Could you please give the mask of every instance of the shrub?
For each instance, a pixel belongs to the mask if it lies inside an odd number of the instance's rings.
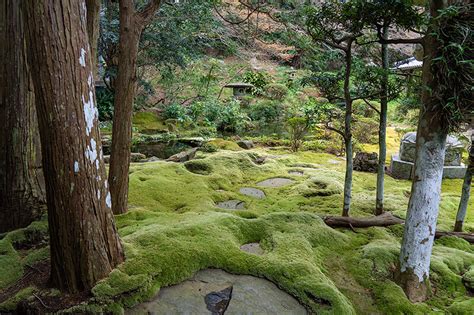
[[[269,100],[263,100],[249,107],[249,117],[254,121],[259,121],[263,123],[269,123],[278,121],[284,113],[283,106],[280,102]]]
[[[263,94],[264,88],[268,83],[267,75],[262,72],[257,72],[249,71],[244,74],[243,79],[244,82],[254,85],[252,92],[253,95],[259,95]]]
[[[304,117],[293,117],[288,119],[287,124],[288,129],[290,136],[291,149],[293,152],[297,152],[301,146],[303,142],[304,137],[306,134],[308,130],[308,122],[306,118]]]
[[[362,143],[376,144],[378,140],[378,122],[373,119],[360,116],[354,116],[353,133],[354,137],[357,142]]]
[[[369,106],[368,106],[366,102],[362,100],[355,100],[353,103],[353,114],[358,115],[369,118],[372,118],[376,116],[376,111]],[[380,103],[378,102],[370,101],[370,104],[374,107],[379,109],[380,107]]]
[[[163,112],[162,115],[165,120],[167,120],[172,119],[177,121],[178,122],[184,122],[189,120],[189,118],[186,111],[186,108],[179,104],[174,103],[165,107]]]
[[[283,100],[288,94],[288,89],[285,85],[281,84],[268,84],[265,88],[265,93],[267,97],[276,100]]]

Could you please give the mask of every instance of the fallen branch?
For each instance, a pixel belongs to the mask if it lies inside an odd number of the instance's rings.
[[[329,226],[332,227],[363,228],[375,226],[379,226],[384,227],[397,224],[403,224],[404,220],[400,218],[393,216],[390,212],[386,212],[378,216],[375,216],[363,218],[347,217],[336,216],[332,216],[324,218],[324,222]]]
[[[377,226],[380,227],[385,227],[398,224],[404,224],[405,221],[389,212],[386,212],[378,216],[359,218],[352,217],[332,216],[326,217],[322,220],[329,226],[334,228],[339,227],[351,228],[354,232],[354,228],[365,228]],[[445,236],[453,236],[461,238],[467,241],[472,244],[474,244],[474,233],[452,232],[436,231],[435,238],[439,238]]]

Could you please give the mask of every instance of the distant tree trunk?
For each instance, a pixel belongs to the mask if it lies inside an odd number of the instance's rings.
[[[127,211],[130,156],[130,151],[132,136],[132,123],[133,105],[137,80],[136,72],[136,68],[139,40],[144,27],[149,23],[160,6],[162,1],[158,0],[152,0],[139,12],[134,11],[134,0],[119,0],[120,20],[120,31],[118,72],[115,84],[114,117],[113,119],[112,142],[109,176],[110,186],[112,197],[113,210],[115,214],[125,213]]]
[[[344,185],[344,196],[342,216],[349,216],[351,200],[353,169],[353,149],[351,125],[352,125],[352,99],[350,91],[350,79],[352,63],[352,40],[349,40],[345,52],[345,74],[344,87],[345,109],[344,141],[346,154],[346,167]]]
[[[43,165],[46,183],[51,259],[51,283],[62,290],[72,292],[89,289],[99,280],[103,278],[124,259],[122,248],[114,223],[111,208],[111,198],[108,190],[98,125],[98,113],[95,104],[95,93],[93,81],[91,56],[86,28],[86,12],[84,0],[29,0],[25,2],[25,12],[24,19],[27,26],[27,43],[29,62],[33,75],[43,156]]]
[[[422,97],[422,105],[417,132],[416,154],[411,194],[407,214],[400,256],[400,268],[399,281],[407,296],[413,302],[421,302],[427,298],[429,291],[429,276],[431,252],[435,235],[437,218],[438,214],[447,134],[446,124],[440,112],[439,101],[431,96],[431,91],[438,90],[438,81],[434,79],[431,66],[433,58],[437,55],[441,45],[433,34],[436,30],[431,26],[428,30],[424,42],[424,61],[422,78],[424,86]],[[438,16],[438,11],[446,6],[446,2],[442,0],[432,0],[430,9],[432,18]]]
[[[382,214],[384,210],[384,179],[385,171],[386,149],[386,139],[387,117],[388,95],[388,77],[389,65],[388,44],[381,44],[382,69],[384,71],[381,83],[381,91],[382,95],[380,101],[381,107],[380,111],[379,128],[379,157],[377,173],[376,203],[375,212],[376,216]],[[388,36],[388,27],[383,27],[383,36],[386,40]]]
[[[97,78],[98,72],[98,54],[97,56],[98,51],[97,47],[98,47],[99,32],[100,12],[100,0],[86,0],[87,16],[87,31],[89,39],[90,46],[91,52],[91,57],[93,68],[93,74],[94,78]]]
[[[38,128],[33,87],[30,80],[30,74],[27,64],[24,37],[24,30],[20,5],[21,1],[13,0],[0,0],[0,37],[2,44],[0,48],[0,59],[2,63],[0,74],[0,214],[0,233],[26,226],[39,217],[45,209],[46,200],[41,165],[38,161],[42,158],[38,138]]]
[[[474,172],[474,130],[471,139],[471,144],[469,152],[469,162],[467,170],[465,175],[463,184],[462,188],[462,192],[455,223],[454,230],[456,232],[462,232],[463,228],[463,224],[467,213],[467,209],[470,196],[470,192],[472,183],[472,176]]]

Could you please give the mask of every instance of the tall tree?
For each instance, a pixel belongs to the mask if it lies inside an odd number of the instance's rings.
[[[428,30],[423,40],[424,51],[422,104],[417,132],[416,154],[412,187],[399,260],[400,264],[399,281],[409,299],[414,302],[423,301],[428,296],[429,285],[430,257],[434,239],[438,214],[447,134],[459,125],[466,111],[474,112],[471,88],[472,88],[473,66],[467,61],[472,58],[473,46],[472,22],[474,17],[474,5],[461,1],[430,0],[430,22]]]
[[[87,31],[89,39],[90,46],[91,52],[91,56],[92,64],[94,69],[93,73],[94,77],[97,77],[98,71],[98,54],[97,56],[98,50],[99,29],[100,13],[100,0],[86,0],[87,18]]]
[[[91,288],[97,281],[103,278],[118,264],[124,260],[122,248],[113,220],[110,194],[108,190],[98,125],[98,115],[95,103],[91,56],[86,27],[86,8],[84,0],[47,0],[41,1],[29,0],[25,2],[24,19],[27,31],[27,49],[35,90],[47,196],[51,260],[51,284],[63,290],[75,292]]]
[[[35,99],[29,71],[27,64],[24,37],[24,30],[20,8],[20,1],[10,0],[0,0],[0,39],[2,43],[0,47],[0,58],[2,62],[0,74],[0,214],[0,233],[14,229],[26,226],[39,216],[45,208],[46,200],[42,172],[40,168],[41,153],[37,135],[38,127],[35,106]]]
[[[468,167],[464,179],[462,188],[462,192],[455,223],[454,230],[456,232],[462,232],[465,219],[467,212],[468,203],[469,201],[472,182],[472,178],[474,171],[474,130],[471,130],[471,143],[469,151],[469,158]]]
[[[115,214],[125,213],[127,211],[130,156],[130,151],[132,135],[132,119],[134,98],[137,83],[136,68],[137,64],[138,48],[140,37],[145,26],[149,24],[160,7],[163,1],[161,0],[151,0],[139,11],[135,10],[134,4],[134,0],[119,0],[120,22],[119,56],[117,77],[115,83],[114,117],[113,119],[112,142],[109,176],[110,187],[112,198],[113,210]]]
[[[314,41],[322,43],[332,48],[341,51],[344,57],[344,66],[343,100],[345,105],[344,126],[344,131],[332,129],[339,133],[344,139],[346,158],[346,166],[344,186],[344,195],[342,216],[349,216],[351,199],[353,167],[352,112],[353,112],[352,105],[354,100],[351,94],[351,80],[353,52],[353,48],[358,37],[362,36],[360,24],[353,22],[352,14],[347,3],[342,3],[330,1],[323,4],[318,8],[314,9],[309,12],[307,25],[309,33]]]

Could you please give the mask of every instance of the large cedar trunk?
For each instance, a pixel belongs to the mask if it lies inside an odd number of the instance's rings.
[[[434,29],[430,28],[424,40],[424,48],[423,83],[426,88],[423,89],[422,104],[417,132],[416,154],[411,194],[409,202],[400,256],[400,268],[399,281],[409,299],[414,302],[424,301],[429,296],[429,281],[430,259],[436,228],[436,224],[438,216],[447,133],[445,123],[439,111],[438,101],[431,96],[431,92],[438,89],[438,82],[434,78],[431,67],[433,56],[437,55],[437,51],[440,47],[440,43],[435,39]],[[431,11],[432,17],[437,16],[437,11],[447,4],[441,0],[433,0],[431,4]]]
[[[38,130],[36,113],[34,104],[35,100],[28,67],[27,67],[22,17],[20,9],[20,1],[12,0],[0,0],[0,36],[2,44],[0,48],[0,59],[2,63],[0,74],[0,214],[0,233],[14,229],[24,227],[40,216],[45,209],[46,198],[40,160],[41,160],[40,148],[37,134]]]
[[[136,73],[136,64],[138,52],[138,48],[141,31],[141,27],[138,23],[134,9],[133,1],[129,0],[122,0],[120,3],[120,28],[118,74],[115,83],[115,91],[113,129],[113,133],[109,174],[110,190],[111,188],[113,210],[115,214],[125,213],[127,210],[130,157],[131,142],[132,136],[132,123],[133,105],[137,80]]]
[[[462,232],[463,228],[463,224],[467,213],[467,209],[470,196],[472,182],[472,178],[474,171],[474,129],[471,136],[471,146],[469,152],[469,163],[468,168],[465,175],[462,188],[462,192],[455,223],[454,230],[456,232]]]
[[[384,71],[381,86],[381,90],[382,96],[380,100],[381,107],[380,111],[379,128],[379,136],[378,140],[379,144],[379,157],[377,169],[376,203],[375,212],[376,216],[382,214],[384,210],[384,179],[385,171],[386,149],[386,137],[387,119],[388,97],[388,77],[389,65],[388,44],[382,44],[381,49],[382,67]],[[388,27],[384,27],[383,34],[385,40],[388,36]]]
[[[110,194],[108,190],[98,125],[98,113],[95,104],[95,93],[90,50],[86,28],[86,8],[84,0],[29,0],[25,2],[25,14],[24,19],[27,26],[27,42],[28,54],[35,90],[47,196],[51,259],[51,283],[62,290],[73,292],[89,289],[99,280],[103,278],[124,259],[122,248],[113,219]]]

